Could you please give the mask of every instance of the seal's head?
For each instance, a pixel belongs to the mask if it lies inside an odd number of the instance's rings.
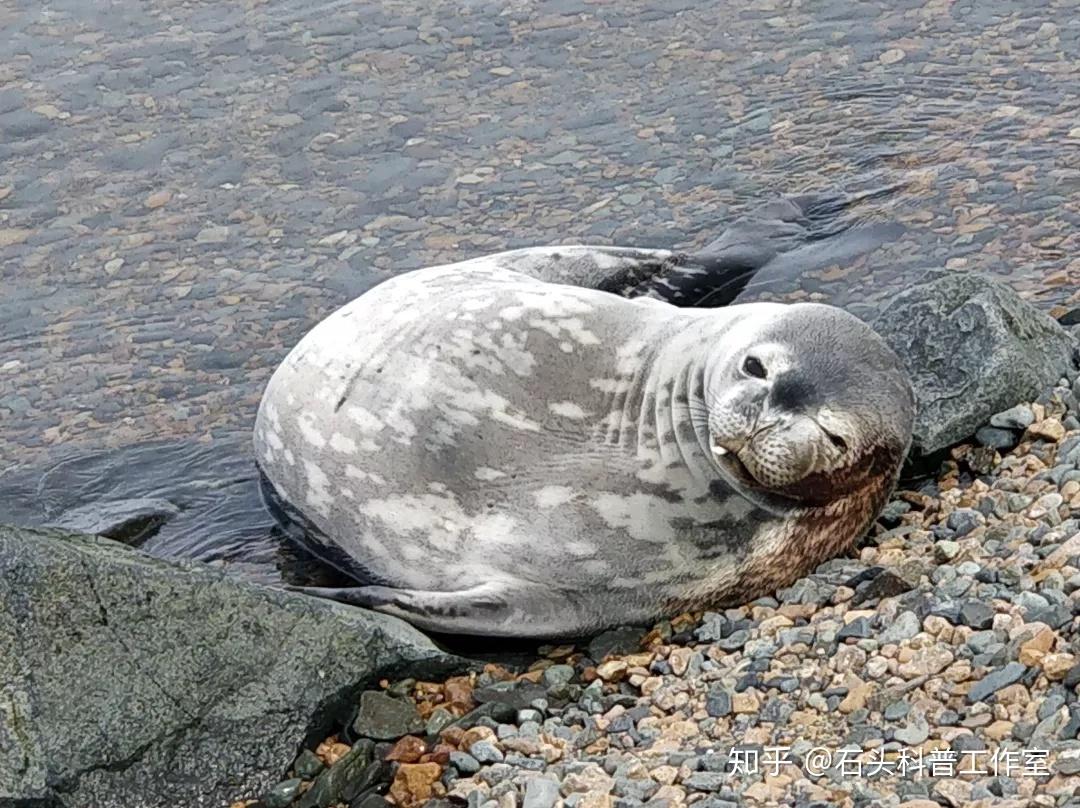
[[[792,507],[819,507],[857,492],[876,502],[883,500],[894,483],[910,443],[914,414],[914,397],[909,379],[898,357],[868,325],[841,309],[821,304],[747,305],[745,318],[735,325],[731,340],[725,338],[723,352],[706,369],[704,390],[709,448],[720,477],[741,493],[758,503]]]

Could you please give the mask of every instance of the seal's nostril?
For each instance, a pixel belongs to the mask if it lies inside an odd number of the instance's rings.
[[[764,366],[757,357],[750,355],[745,358],[743,365],[744,372],[753,377],[763,379],[767,378],[767,372]]]
[[[842,452],[846,452],[848,448],[846,441],[840,436],[827,431],[825,433],[835,447]]]

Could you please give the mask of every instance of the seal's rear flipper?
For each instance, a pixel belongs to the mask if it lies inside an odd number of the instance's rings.
[[[676,306],[710,308],[726,305],[734,301],[765,267],[782,267],[785,272],[813,270],[825,259],[843,260],[868,251],[895,237],[891,226],[856,227],[856,222],[846,213],[863,198],[833,193],[814,193],[772,200],[740,217],[717,239],[698,251],[674,255],[666,264],[664,270],[640,283],[630,295],[659,298]],[[834,249],[822,249],[816,245],[831,244],[834,240],[839,242]],[[822,260],[814,260],[820,249]],[[850,230],[855,238],[843,235]]]

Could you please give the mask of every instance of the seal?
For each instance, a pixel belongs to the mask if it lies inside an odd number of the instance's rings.
[[[563,247],[519,251],[414,271],[387,280],[327,317],[298,343],[268,381],[255,426],[256,457],[272,495],[303,520],[309,536],[357,586],[305,590],[394,614],[430,631],[496,636],[578,636],[616,625],[649,622],[680,611],[742,603],[789,584],[821,562],[847,549],[862,535],[887,500],[911,439],[914,404],[911,385],[897,357],[866,324],[840,309],[818,304],[748,303],[713,309],[681,308],[648,296],[630,299],[596,289],[538,280],[536,263],[546,273],[630,270],[671,257],[662,251],[628,252],[611,248]]]

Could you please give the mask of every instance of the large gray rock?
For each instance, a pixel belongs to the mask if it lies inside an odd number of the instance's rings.
[[[1057,322],[1019,297],[1012,289],[985,276],[945,271],[933,272],[886,305],[872,324],[905,362],[914,386],[918,405],[912,450],[918,454],[928,454],[968,438],[993,415],[1024,401],[1031,401],[1062,377],[1075,375],[1076,341]]]
[[[240,583],[206,568],[181,568],[105,539],[76,534],[0,527],[0,803],[48,806],[222,806],[241,798],[252,798],[281,778],[304,741],[312,740],[348,714],[365,684],[382,675],[434,676],[461,667],[459,659],[444,654],[420,633],[394,618],[342,605]]]

